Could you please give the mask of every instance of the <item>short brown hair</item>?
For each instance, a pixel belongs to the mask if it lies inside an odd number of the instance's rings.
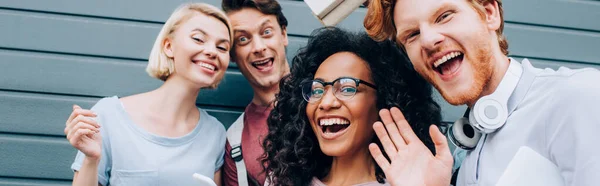
[[[228,14],[240,10],[244,8],[252,8],[257,10],[264,14],[268,15],[272,15],[276,16],[278,22],[281,28],[284,29],[288,26],[288,22],[282,11],[280,4],[275,0],[222,0],[222,9]]]
[[[393,17],[394,8],[397,0],[371,0],[368,6],[368,10],[363,23],[368,35],[372,37],[375,40],[381,41],[387,39],[395,40],[397,30],[396,30]],[[494,3],[494,1],[498,3],[500,17],[502,22],[498,30],[496,31],[500,48],[505,55],[508,55],[508,43],[503,33],[504,23],[502,3],[502,0],[467,0],[478,13],[483,17],[485,12],[484,5],[488,3]]]

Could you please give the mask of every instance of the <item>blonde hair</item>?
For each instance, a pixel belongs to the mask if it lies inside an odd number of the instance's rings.
[[[368,9],[363,24],[369,36],[378,41],[382,41],[386,39],[390,39],[395,41],[396,30],[393,18],[393,14],[396,0],[371,0],[368,6]],[[494,3],[494,1],[498,3],[500,17],[501,19],[501,24],[499,28],[496,32],[500,48],[505,55],[508,55],[508,42],[503,34],[504,22],[503,15],[502,0],[467,0],[475,10],[479,13],[481,17],[485,17],[485,9],[484,5],[488,3]]]
[[[163,50],[164,41],[168,38],[172,38],[174,33],[179,27],[181,23],[191,18],[194,14],[199,13],[216,18],[222,22],[227,26],[229,32],[230,40],[233,40],[233,31],[229,20],[224,12],[217,8],[211,5],[203,3],[186,3],[178,7],[171,15],[162,28],[157,37],[151,50],[146,71],[150,76],[164,81],[173,73],[174,69],[173,59],[167,56]]]

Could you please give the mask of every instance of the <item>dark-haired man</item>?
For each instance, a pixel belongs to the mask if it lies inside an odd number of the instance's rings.
[[[275,94],[279,91],[279,82],[282,77],[289,73],[289,65],[287,61],[285,48],[288,44],[287,27],[287,21],[278,2],[274,0],[222,0],[222,8],[227,14],[231,21],[234,32],[234,44],[231,54],[232,59],[253,88],[254,94],[252,101],[246,108],[244,113],[228,130],[228,142],[223,173],[223,185],[263,185],[266,177],[259,159],[263,153],[262,142],[268,131],[266,120],[273,107],[272,103],[275,98]]]

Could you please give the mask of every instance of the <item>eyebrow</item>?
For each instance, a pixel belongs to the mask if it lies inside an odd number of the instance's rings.
[[[266,19],[266,20],[262,22],[260,26],[261,28],[265,26],[266,25],[272,21],[270,19]]]
[[[261,28],[265,26],[266,25],[271,22],[271,20],[267,18],[265,18],[265,20],[261,23],[259,28]],[[244,27],[241,29],[237,28],[239,29],[234,28],[233,31],[234,29],[234,33],[240,32],[243,33],[248,33],[248,31],[246,31],[246,30]]]
[[[443,3],[439,5],[433,15],[432,13],[432,17],[429,18],[434,20],[432,21],[435,21],[437,19],[437,15],[440,15],[442,12],[447,10],[447,9],[455,7],[455,5],[453,5],[448,2],[443,2]]]
[[[202,33],[203,35],[210,36],[210,35],[205,32],[205,31],[200,28],[196,28],[191,31],[198,31]],[[221,38],[217,40],[219,41],[217,42],[225,42],[230,43],[230,40],[225,38]]]
[[[434,13],[430,15],[430,16],[428,19],[435,21],[435,20],[439,14],[449,8],[446,7],[455,7],[455,6],[447,2],[443,2],[443,3],[437,6]],[[399,40],[404,40],[410,32],[414,31],[414,24],[404,24],[407,25],[409,29],[401,30],[397,29],[396,39]]]

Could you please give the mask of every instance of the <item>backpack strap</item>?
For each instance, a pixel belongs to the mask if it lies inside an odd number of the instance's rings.
[[[230,127],[227,131],[227,137],[232,148],[230,152],[231,157],[235,162],[237,173],[238,182],[239,186],[248,186],[247,173],[246,167],[244,161],[243,161],[241,145],[242,133],[244,125],[244,113],[242,113],[234,123]]]

